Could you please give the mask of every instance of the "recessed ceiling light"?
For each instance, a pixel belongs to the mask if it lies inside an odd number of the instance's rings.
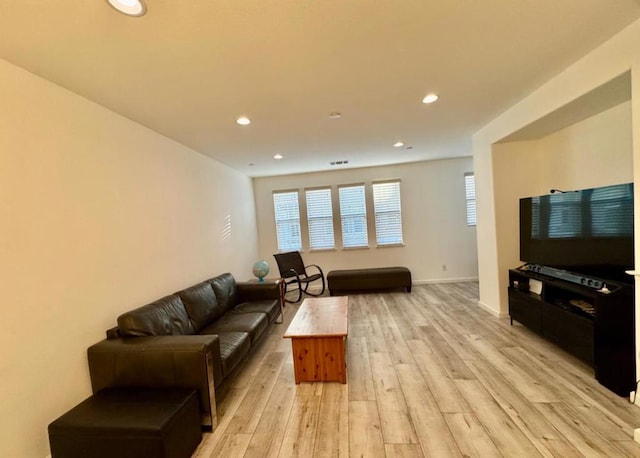
[[[131,16],[143,16],[146,12],[146,7],[143,0],[107,0],[110,5],[117,10],[122,13]]]
[[[338,112],[332,112],[327,116],[331,119],[338,119],[342,117],[342,114]]]
[[[242,125],[249,125],[251,122],[252,121],[248,118],[244,116],[240,117],[236,120],[236,122],[237,124]]]
[[[435,94],[429,94],[425,96],[422,101],[424,104],[428,104],[433,103],[439,99],[439,96]]]
[[[399,148],[403,146],[404,146],[404,142],[400,141],[397,142],[392,145],[397,148]]]
[[[280,154],[275,154],[273,157],[274,159],[279,160],[283,158],[284,157]]]

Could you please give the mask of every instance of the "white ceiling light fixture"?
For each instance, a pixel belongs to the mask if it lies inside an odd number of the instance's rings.
[[[439,96],[435,94],[432,93],[425,96],[422,101],[425,104],[430,104],[436,102],[439,98]]]
[[[283,159],[283,156],[280,154],[276,154],[272,157],[277,160]]]
[[[342,116],[343,115],[339,112],[332,112],[327,116],[331,119],[340,119]]]
[[[236,120],[236,122],[237,124],[242,125],[249,125],[251,122],[252,121],[248,118],[244,116],[240,117]]]
[[[113,8],[122,13],[129,16],[139,17],[144,15],[146,12],[146,7],[143,0],[107,0],[108,2]]]
[[[396,148],[399,148],[403,146],[404,146],[404,142],[400,141],[397,142],[392,145]]]

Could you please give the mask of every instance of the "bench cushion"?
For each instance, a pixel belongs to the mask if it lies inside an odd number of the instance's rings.
[[[411,290],[411,273],[407,267],[383,267],[381,268],[372,268],[345,270],[338,270],[329,272],[327,278],[329,290],[332,295],[337,292],[370,290],[377,290],[403,288],[410,292]]]

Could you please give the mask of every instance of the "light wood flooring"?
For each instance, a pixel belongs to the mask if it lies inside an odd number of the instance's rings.
[[[218,407],[219,425],[213,433],[207,433],[193,457],[450,457],[507,457],[640,456],[640,444],[633,441],[633,429],[640,426],[640,409],[598,384],[589,367],[516,323],[510,327],[508,319],[497,319],[477,306],[478,286],[476,282],[416,285],[411,293],[352,295],[349,299],[349,336],[347,342],[347,383],[294,383],[290,340],[281,338],[299,305],[286,305],[284,324],[271,326],[270,334],[229,385]]]

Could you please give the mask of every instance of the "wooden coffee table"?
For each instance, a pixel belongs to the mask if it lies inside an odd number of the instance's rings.
[[[345,343],[348,329],[348,296],[332,297],[307,298],[303,302],[293,319],[283,337],[292,339],[292,347],[295,377],[296,384],[305,381],[338,381],[344,384],[346,380]]]

